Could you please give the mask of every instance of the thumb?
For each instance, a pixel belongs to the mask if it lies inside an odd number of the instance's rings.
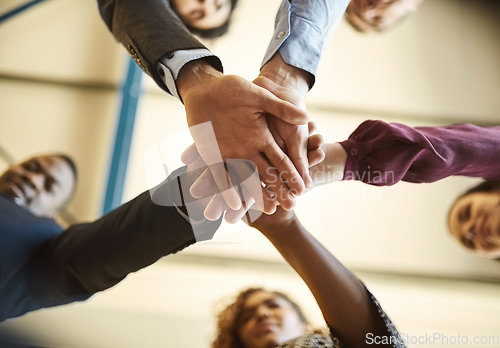
[[[263,112],[271,114],[288,123],[296,125],[301,125],[305,124],[309,121],[309,117],[306,112],[286,101],[280,99],[273,94],[267,90],[260,88],[260,92],[259,105]]]

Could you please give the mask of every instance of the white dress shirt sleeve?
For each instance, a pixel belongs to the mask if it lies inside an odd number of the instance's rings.
[[[278,12],[275,23],[275,30],[262,63],[261,67],[265,65],[273,56],[278,50],[286,63],[306,71],[315,76],[323,50],[338,26],[350,1],[351,0],[283,0]]]
[[[182,101],[177,91],[176,82],[179,72],[184,65],[191,61],[207,57],[217,57],[207,49],[193,49],[191,50],[180,50],[169,54],[161,58],[156,67],[160,74],[161,78],[172,95]]]

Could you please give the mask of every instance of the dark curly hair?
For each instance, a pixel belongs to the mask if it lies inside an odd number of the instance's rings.
[[[478,185],[473,187],[460,196],[458,197],[461,198],[470,194],[481,192],[493,192],[500,191],[500,180],[486,180]]]
[[[223,309],[217,316],[217,330],[215,339],[210,348],[245,348],[239,337],[238,332],[241,313],[244,305],[249,296],[256,292],[263,291],[271,293],[289,302],[296,312],[301,322],[310,327],[310,324],[299,305],[284,293],[277,291],[269,291],[262,288],[249,288],[239,293],[234,301]],[[328,336],[327,330],[316,330],[313,332]]]

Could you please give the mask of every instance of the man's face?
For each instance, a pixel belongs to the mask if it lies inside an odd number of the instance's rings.
[[[383,31],[391,28],[397,25],[405,18],[412,13],[416,11],[423,0],[352,0],[346,12],[346,15],[350,24],[360,31]]]
[[[75,188],[75,177],[69,164],[62,157],[55,155],[42,156],[34,157],[26,161],[11,167],[0,177],[0,192],[14,199],[18,204],[37,216],[53,217],[58,209],[62,208],[67,202],[71,196]]]
[[[186,24],[194,28],[201,29],[201,30],[217,28],[225,23],[229,18],[231,10],[231,0],[171,0],[172,5],[176,10]]]

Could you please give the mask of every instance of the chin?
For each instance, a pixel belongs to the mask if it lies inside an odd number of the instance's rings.
[[[261,344],[258,346],[261,348],[274,348],[284,342],[280,342],[274,335],[270,335],[270,337],[266,337],[262,339]]]
[[[263,348],[273,348],[277,347],[280,343],[279,343],[275,341],[269,341],[265,343],[262,347]]]

